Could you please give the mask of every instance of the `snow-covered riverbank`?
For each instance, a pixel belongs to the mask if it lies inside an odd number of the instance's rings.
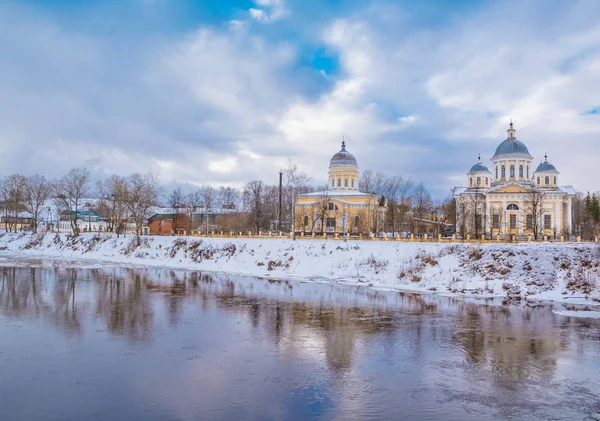
[[[143,237],[139,247],[133,237],[119,238],[102,234],[83,234],[77,238],[62,234],[33,235],[25,233],[1,233],[0,238],[0,257],[20,256],[69,259],[82,259],[131,265],[160,266],[263,277],[361,284],[376,288],[408,290],[449,294],[487,296],[502,296],[514,300],[550,300],[573,304],[589,304],[600,305],[600,247],[595,244],[492,244],[482,245],[398,242],[302,240],[233,238]]]

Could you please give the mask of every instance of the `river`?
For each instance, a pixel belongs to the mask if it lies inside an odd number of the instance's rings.
[[[600,320],[565,317],[553,313],[553,305],[503,305],[499,302],[382,291],[341,285],[279,281],[176,270],[111,267],[71,267],[67,264],[31,261],[0,267],[0,420],[112,420],[461,420],[575,420],[600,418]]]

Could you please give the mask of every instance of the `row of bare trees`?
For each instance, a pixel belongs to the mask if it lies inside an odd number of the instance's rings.
[[[123,177],[114,175],[98,183],[96,191],[92,189],[89,171],[83,168],[73,168],[62,178],[52,181],[47,179],[42,175],[35,175],[28,177],[18,174],[10,175],[0,182],[0,199],[5,227],[9,231],[16,230],[19,217],[23,212],[27,212],[32,221],[32,230],[37,233],[42,215],[44,204],[49,200],[54,200],[56,207],[69,220],[73,234],[78,235],[80,230],[77,220],[80,212],[84,206],[84,200],[95,196],[99,199],[97,209],[110,223],[111,231],[122,233],[125,219],[134,222],[138,236],[141,232],[144,220],[150,208],[158,204],[160,191],[157,178],[150,174],[134,174],[128,177]]]
[[[82,209],[90,210],[86,199],[95,198],[93,208],[107,224],[107,230],[118,235],[124,233],[126,225],[133,223],[138,234],[142,232],[143,223],[154,206],[168,206],[175,213],[186,213],[191,220],[192,213],[201,209],[210,212],[216,209],[238,209],[240,204],[244,210],[244,217],[240,218],[234,229],[259,231],[267,229],[291,230],[295,199],[298,195],[318,190],[327,190],[328,186],[312,186],[312,179],[290,162],[282,172],[282,186],[266,183],[260,180],[253,180],[247,183],[242,190],[231,187],[216,188],[207,184],[185,193],[179,188],[174,189],[161,200],[162,191],[155,176],[148,174],[134,174],[130,176],[111,175],[93,185],[89,171],[83,168],[74,168],[59,180],[48,180],[42,175],[27,177],[17,174],[10,175],[0,182],[0,203],[7,231],[16,230],[19,215],[26,211],[31,216],[33,232],[37,232],[45,203],[52,199],[64,220],[68,220],[73,234],[78,235],[80,230],[78,220]],[[435,202],[423,183],[416,184],[404,177],[365,170],[359,178],[359,190],[379,197],[387,208],[384,219],[368,229],[375,231],[424,233],[431,222],[441,225],[453,222],[453,201]]]

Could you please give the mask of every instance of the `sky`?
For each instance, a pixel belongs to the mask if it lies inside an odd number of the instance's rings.
[[[600,2],[545,0],[496,1],[268,0],[0,0],[0,177],[16,172],[58,178],[73,167],[87,166],[96,180],[112,174],[154,173],[167,185],[241,186],[254,178],[276,185],[280,169],[294,163],[318,184],[326,183],[329,160],[344,140],[361,168],[399,175],[425,184],[436,198],[447,198],[453,185],[466,185],[466,173],[480,154],[487,165],[498,144],[505,139],[510,118],[537,164],[545,154],[561,173],[560,184],[572,185],[579,191],[600,191]]]

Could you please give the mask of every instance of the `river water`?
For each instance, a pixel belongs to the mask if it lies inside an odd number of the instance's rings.
[[[163,269],[101,268],[69,268],[67,264],[31,262],[0,267],[0,420],[307,420],[567,420],[594,419],[600,411],[600,320],[564,317],[552,313],[553,306],[503,306],[496,302],[379,291],[340,285],[278,281]]]

